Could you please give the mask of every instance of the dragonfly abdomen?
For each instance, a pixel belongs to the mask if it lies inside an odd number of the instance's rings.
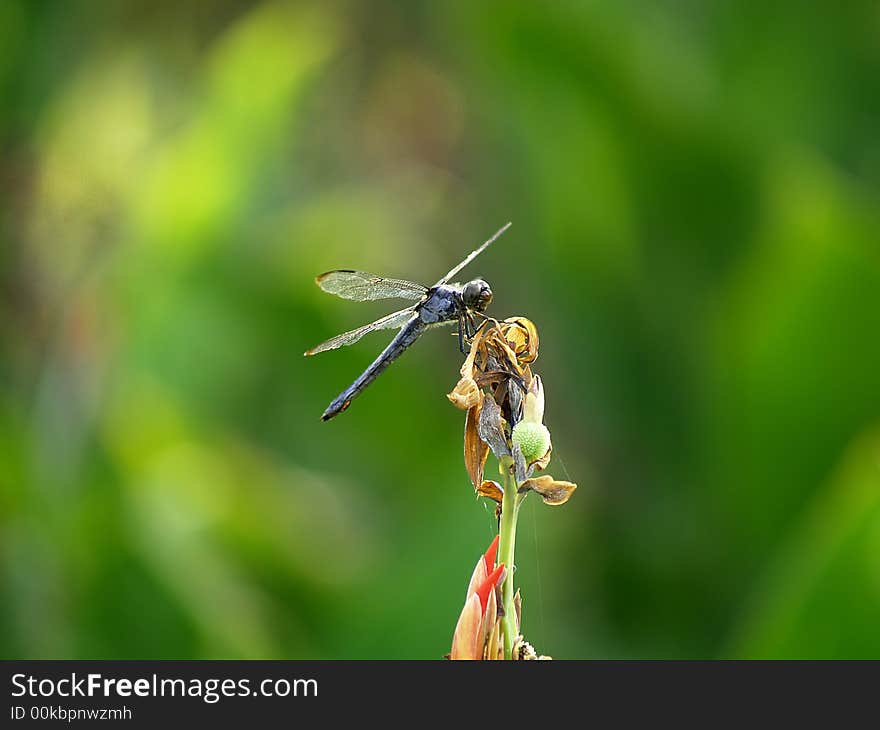
[[[322,416],[322,421],[329,420],[343,411],[350,405],[351,401],[367,388],[395,360],[411,345],[415,342],[428,326],[416,312],[411,319],[403,326],[395,337],[362,374],[326,408]]]

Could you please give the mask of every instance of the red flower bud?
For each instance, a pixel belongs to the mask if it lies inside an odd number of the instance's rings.
[[[484,557],[487,574],[492,572],[494,567],[499,543],[500,535],[496,535],[493,541],[485,553]]]
[[[504,570],[504,563],[497,566],[485,579],[475,592],[479,598],[482,612],[485,614],[489,593],[494,590]]]
[[[467,659],[500,658],[501,646],[498,639],[500,629],[496,598],[496,590],[505,573],[505,564],[495,565],[499,539],[497,535],[486,551],[478,560],[471,578],[466,597],[465,606],[459,618],[453,637],[452,649],[449,656],[453,659]]]

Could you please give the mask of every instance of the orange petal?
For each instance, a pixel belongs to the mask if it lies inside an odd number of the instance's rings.
[[[485,611],[489,595],[494,592],[495,587],[499,582],[504,572],[504,564],[502,563],[496,567],[476,589],[475,593],[480,600],[481,608]]]
[[[496,535],[489,547],[484,555],[484,559],[487,571],[490,572],[494,569],[497,552],[500,539],[500,535]]]

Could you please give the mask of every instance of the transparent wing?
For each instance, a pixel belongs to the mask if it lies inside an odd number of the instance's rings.
[[[316,278],[316,282],[321,289],[327,292],[349,300],[362,301],[392,298],[399,298],[413,300],[419,300],[428,292],[427,288],[419,284],[409,281],[382,277],[363,272],[351,270],[335,270],[322,274]]]
[[[462,261],[445,275],[435,286],[447,283],[471,262],[490,245],[502,235],[512,224],[512,222],[508,222],[489,239],[477,249],[470,254]]]
[[[376,330],[398,328],[407,323],[414,313],[414,306],[392,313],[373,322],[331,338],[305,352],[304,355],[309,356],[325,351],[334,349],[355,343],[365,335]]]

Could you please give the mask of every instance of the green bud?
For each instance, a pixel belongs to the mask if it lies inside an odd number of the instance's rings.
[[[527,464],[529,464],[542,458],[547,452],[551,444],[550,431],[541,423],[523,420],[516,424],[512,433],[512,441],[514,445],[518,445]]]

